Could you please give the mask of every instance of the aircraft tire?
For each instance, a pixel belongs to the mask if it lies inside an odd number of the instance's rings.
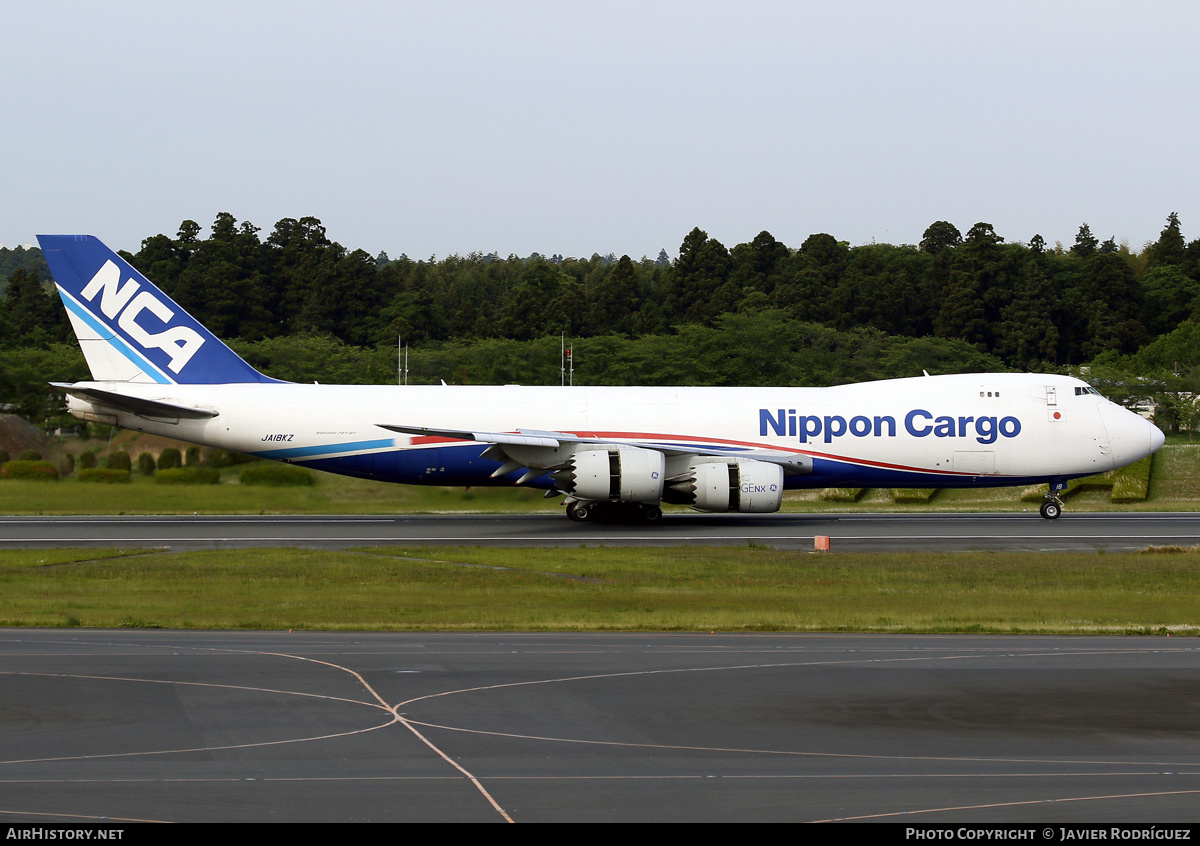
[[[642,518],[644,522],[652,524],[659,522],[662,518],[662,512],[661,508],[655,505],[645,506],[642,510]]]
[[[594,503],[587,503],[579,502],[568,506],[568,516],[573,520],[577,522],[590,522],[595,520],[597,513],[597,509]]]
[[[1041,516],[1046,519],[1051,520],[1057,519],[1061,513],[1061,507],[1058,503],[1048,501],[1042,504],[1040,511]]]

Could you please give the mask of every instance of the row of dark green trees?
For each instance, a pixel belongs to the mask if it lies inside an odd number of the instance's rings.
[[[696,228],[683,239],[676,261],[592,255],[589,259],[471,254],[424,260],[371,255],[332,242],[317,218],[282,219],[264,240],[258,228],[223,212],[204,239],[197,223],[185,220],[174,239],[162,234],[145,239],[131,262],[221,337],[251,340],[306,333],[327,334],[353,346],[489,338],[531,340],[539,337],[668,334],[687,324],[712,326],[722,314],[780,308],[798,320],[841,330],[868,327],[896,335],[961,339],[1017,368],[1083,363],[1104,351],[1130,352],[1193,315],[1200,289],[1200,239],[1186,244],[1177,215],[1171,214],[1158,240],[1136,253],[1110,239],[1101,243],[1084,224],[1071,248],[1049,248],[1037,234],[1027,243],[1008,243],[988,223],[977,223],[964,235],[948,221],[932,223],[919,245],[872,244],[852,247],[829,234],[815,234],[792,248],[765,232],[730,249]],[[2,327],[6,338],[22,343],[35,326],[45,327],[48,340],[67,340],[57,304],[34,295],[45,276],[32,266],[23,278],[10,276]]]
[[[1177,214],[1170,214],[1158,239],[1135,252],[1111,239],[1101,242],[1084,223],[1070,247],[1048,245],[1039,234],[1024,242],[1008,241],[983,222],[963,233],[948,221],[933,222],[918,245],[871,244],[853,247],[829,234],[815,234],[793,248],[765,232],[730,249],[697,228],[686,234],[675,260],[603,256],[580,258],[470,254],[420,260],[369,255],[331,241],[317,218],[284,219],[264,238],[257,226],[219,214],[206,237],[194,221],[185,221],[174,238],[155,234],[127,258],[175,300],[258,365],[283,378],[328,379],[330,366],[353,382],[395,373],[394,352],[398,338],[414,348],[413,381],[554,381],[558,370],[557,337],[573,338],[581,382],[829,384],[858,378],[970,369],[1058,369],[1094,361],[1117,363],[1200,313],[1200,239],[1186,243]],[[86,377],[74,345],[64,311],[52,295],[39,250],[0,251],[0,265],[11,271],[0,307],[0,348],[25,354],[0,362],[0,399],[31,371],[52,367],[41,379]],[[301,359],[317,371],[292,374],[287,362]],[[515,365],[496,364],[506,354]]]

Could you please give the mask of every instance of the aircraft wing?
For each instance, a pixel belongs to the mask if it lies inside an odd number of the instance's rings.
[[[812,472],[812,459],[806,455],[748,450],[732,451],[728,448],[715,448],[669,445],[648,441],[616,440],[543,430],[518,428],[516,432],[483,432],[392,424],[375,424],[382,428],[404,434],[437,437],[490,444],[497,447],[484,452],[484,456],[498,460],[510,459],[508,472],[519,467],[554,467],[564,459],[562,448],[580,445],[634,447],[656,451],[668,456],[684,455],[733,457],[780,465],[786,475],[800,475]],[[538,448],[546,450],[540,456]]]
[[[581,439],[562,433],[541,432],[529,433],[525,430],[520,430],[516,433],[481,432],[386,424],[375,424],[380,427],[395,432],[419,436],[436,437],[495,444],[540,447],[557,448],[565,442],[576,442],[595,439]]]

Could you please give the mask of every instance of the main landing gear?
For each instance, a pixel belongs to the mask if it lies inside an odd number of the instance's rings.
[[[1058,519],[1062,512],[1063,503],[1058,494],[1066,488],[1066,481],[1055,481],[1050,483],[1050,491],[1045,495],[1045,499],[1040,508],[1040,513],[1043,518],[1050,520]]]
[[[571,520],[578,522],[608,522],[655,523],[662,519],[662,509],[657,505],[645,503],[607,503],[583,501],[574,501],[567,504],[566,513]]]

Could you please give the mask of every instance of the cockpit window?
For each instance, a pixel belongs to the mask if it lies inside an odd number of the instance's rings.
[[[1090,394],[1100,396],[1100,392],[1092,386],[1076,386],[1074,390],[1076,396],[1080,396]]]

